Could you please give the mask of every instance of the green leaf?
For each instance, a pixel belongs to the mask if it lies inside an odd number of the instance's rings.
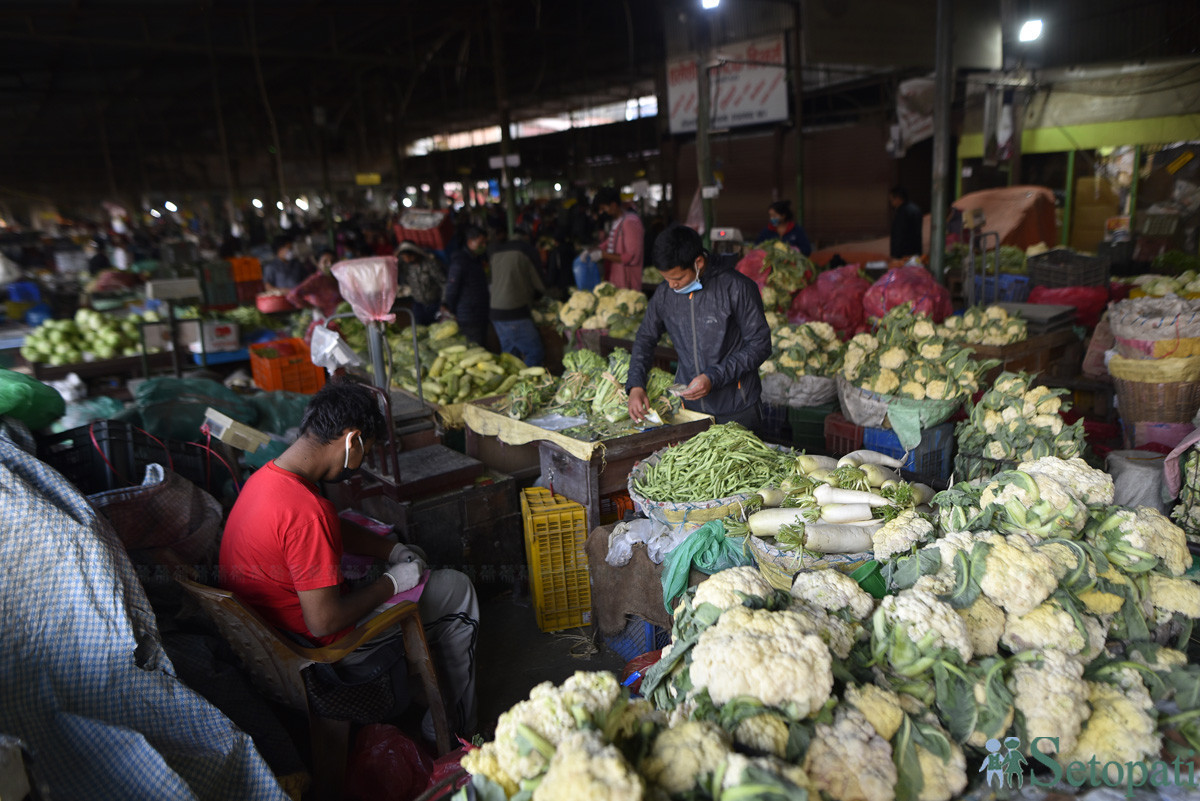
[[[974,682],[969,674],[948,670],[944,663],[938,663],[933,669],[935,688],[935,696],[939,717],[954,740],[960,743],[965,742],[977,728],[978,709],[974,696],[973,686]]]
[[[939,549],[933,548],[923,548],[914,554],[894,559],[884,565],[881,572],[890,590],[898,590],[911,588],[921,576],[935,573],[941,568],[941,553]]]
[[[895,789],[895,801],[919,801],[920,793],[924,786],[923,775],[913,736],[913,723],[906,714],[893,740],[893,760],[896,766],[898,777]]]
[[[980,581],[983,572],[982,567],[978,570],[973,569],[973,559],[969,559],[967,554],[961,550],[955,552],[953,559],[953,568],[955,572],[955,584],[951,592],[939,597],[955,609],[964,609],[970,607],[981,594]]]

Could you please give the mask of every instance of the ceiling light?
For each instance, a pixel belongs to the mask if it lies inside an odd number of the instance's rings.
[[[427,193],[430,191],[430,185],[426,183],[422,183],[420,188],[422,192]]]
[[[402,201],[403,206],[407,208],[408,207],[412,207],[413,203],[412,199],[408,197],[404,197]]]
[[[284,203],[281,201],[277,201],[276,206],[277,209],[281,211],[284,210]]]
[[[307,201],[303,198],[297,198],[295,202],[296,206],[301,210],[306,211],[309,209],[309,205]]]
[[[149,214],[153,217],[157,218],[161,217],[160,211],[159,213],[156,209],[151,209]]]
[[[174,212],[178,211],[178,207],[172,201],[167,201],[163,204],[165,209],[170,212]]]
[[[554,185],[554,190],[557,191],[561,191],[562,187],[561,183],[556,182]]]
[[[251,201],[253,206],[257,209],[263,209],[263,203],[259,198],[255,198]]]
[[[1042,19],[1031,19],[1024,22],[1019,32],[1019,42],[1029,42],[1037,40],[1041,36],[1043,25]]]
[[[720,4],[720,0],[701,0],[701,5],[702,9],[708,10],[712,10],[717,8]]]

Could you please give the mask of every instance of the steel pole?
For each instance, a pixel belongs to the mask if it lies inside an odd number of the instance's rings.
[[[935,89],[931,225],[929,256],[931,272],[938,282],[944,281],[946,218],[948,206],[947,170],[949,166],[950,144],[950,116],[954,82],[952,54],[952,0],[937,0],[937,27],[935,57]]]

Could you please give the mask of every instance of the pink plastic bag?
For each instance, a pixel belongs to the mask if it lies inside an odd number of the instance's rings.
[[[765,288],[771,271],[765,264],[766,251],[759,249],[749,249],[736,266],[736,270],[755,281],[759,288],[760,292]]]
[[[397,295],[397,259],[393,256],[376,256],[343,261],[332,266],[332,273],[337,280],[342,297],[349,302],[357,318],[365,324],[373,321],[392,322],[396,318],[390,311]]]
[[[433,761],[415,741],[405,735],[397,727],[386,724],[367,724],[358,732],[347,769],[344,797],[347,801],[379,801],[384,798],[399,801],[411,801],[420,795],[428,785],[434,766]]]
[[[941,323],[953,310],[949,290],[935,281],[932,276],[924,267],[917,265],[906,265],[888,270],[865,294],[863,304],[866,317],[880,319],[892,308],[903,303],[912,303],[915,312],[927,315],[936,323]]]
[[[1067,305],[1076,307],[1076,323],[1091,330],[1096,327],[1109,301],[1109,286],[1075,286],[1052,288],[1041,286],[1034,286],[1027,301],[1034,304]]]
[[[468,751],[468,747],[464,746],[440,757],[435,761],[426,791],[432,790],[435,786],[459,772],[461,761]],[[455,791],[465,785],[469,780],[469,775],[463,775],[456,781],[443,787],[440,791],[430,796],[431,801],[450,798]]]
[[[800,291],[793,300],[788,315],[789,322],[795,324],[806,322],[827,322],[844,338],[848,338],[864,329],[863,296],[872,283],[862,275],[857,265],[850,264],[821,273],[816,282]]]

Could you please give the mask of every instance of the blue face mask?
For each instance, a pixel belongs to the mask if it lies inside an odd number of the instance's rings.
[[[698,276],[690,284],[684,287],[672,290],[678,294],[688,294],[692,292],[701,290],[703,288]]]

